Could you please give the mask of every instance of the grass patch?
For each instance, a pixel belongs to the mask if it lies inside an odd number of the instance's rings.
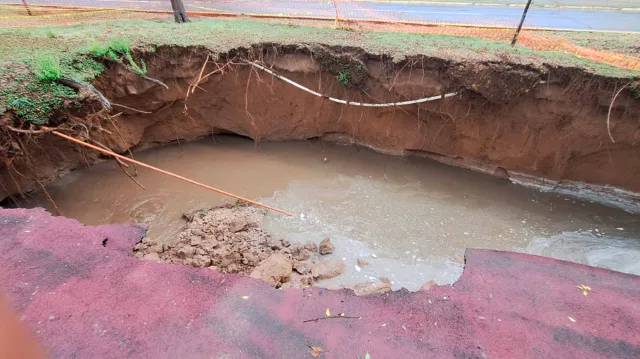
[[[51,55],[40,55],[35,60],[35,65],[34,72],[36,80],[43,82],[50,82],[58,80],[62,77],[62,68],[58,59]]]

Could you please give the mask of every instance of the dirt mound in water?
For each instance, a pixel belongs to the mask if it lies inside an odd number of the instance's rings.
[[[188,222],[187,226],[175,240],[167,242],[159,242],[149,238],[136,245],[134,253],[137,258],[188,265],[196,267],[205,267],[225,273],[248,275],[254,278],[263,280],[276,287],[303,287],[311,285],[318,279],[327,279],[340,275],[344,270],[344,263],[339,260],[321,260],[317,243],[310,241],[306,244],[292,243],[286,240],[274,238],[259,226],[266,214],[265,210],[253,207],[241,206],[225,206],[207,210],[197,211],[184,216]],[[325,247],[330,246],[330,242],[327,238],[323,243]]]

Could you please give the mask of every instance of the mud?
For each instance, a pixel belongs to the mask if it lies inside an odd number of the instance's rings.
[[[284,287],[302,288],[312,285],[315,281],[337,277],[344,272],[344,262],[333,260],[324,261],[318,257],[332,253],[326,249],[332,247],[330,239],[323,240],[320,246],[311,240],[305,244],[291,243],[284,239],[276,239],[262,229],[261,224],[267,212],[263,209],[246,206],[240,203],[236,205],[231,205],[193,212],[184,216],[188,222],[185,228],[177,238],[168,241],[146,238],[135,246],[134,255],[142,259],[189,265],[195,267],[204,267],[224,273],[247,275],[264,281],[277,288]],[[366,288],[359,293],[367,294]]]
[[[201,48],[161,47],[154,53],[135,54],[148,64],[148,75],[169,84],[168,91],[112,64],[94,84],[111,102],[132,108],[117,108],[121,113],[111,123],[88,116],[100,106],[94,102],[84,103],[90,136],[118,152],[131,148],[144,148],[167,142],[185,141],[220,133],[234,133],[260,141],[278,141],[315,138],[353,142],[390,154],[422,156],[515,180],[532,176],[549,179],[554,187],[565,181],[577,181],[595,185],[605,185],[636,192],[640,191],[640,157],[638,153],[640,130],[640,102],[628,88],[621,92],[611,109],[610,124],[615,143],[609,139],[606,126],[612,95],[624,84],[620,80],[595,76],[579,69],[516,65],[508,63],[454,62],[426,56],[407,58],[395,62],[387,56],[370,54],[354,48],[331,48],[315,46],[284,47],[268,44],[217,55],[204,68],[205,74],[224,69],[204,79],[187,98],[187,88],[196,81],[208,51]],[[30,161],[18,158],[0,165],[0,197],[31,190],[62,173],[98,161],[98,156],[46,134],[33,137],[25,149]],[[407,107],[365,108],[336,104],[304,92],[245,64],[244,59],[261,62],[296,82],[327,95],[351,101],[374,102],[398,102],[457,91],[459,96]],[[64,123],[69,117],[61,112],[52,123]],[[347,72],[352,82],[340,83],[340,72]]]

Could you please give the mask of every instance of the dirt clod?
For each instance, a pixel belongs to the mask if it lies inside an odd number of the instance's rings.
[[[312,273],[313,277],[320,280],[333,278],[340,275],[344,272],[345,268],[345,263],[341,260],[330,260],[318,263],[317,263],[312,266]]]
[[[250,276],[256,279],[260,279],[275,287],[279,287],[284,283],[288,282],[291,276],[292,268],[292,260],[281,253],[274,253],[269,257],[258,265],[252,272]]]
[[[383,294],[391,291],[391,285],[387,283],[381,282],[378,283],[374,282],[368,282],[364,283],[360,283],[349,287],[347,287],[353,290],[356,295],[360,296],[374,294]]]
[[[332,254],[335,249],[334,245],[331,242],[329,238],[326,238],[321,241],[319,248],[319,252],[321,255],[325,255]]]
[[[426,291],[430,289],[434,286],[435,286],[439,285],[433,280],[430,280],[423,285],[420,290],[422,291]]]
[[[365,260],[361,258],[358,258],[357,262],[358,266],[363,267],[370,265],[368,264],[370,263]]]

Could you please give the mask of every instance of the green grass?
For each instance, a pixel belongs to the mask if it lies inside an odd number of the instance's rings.
[[[42,82],[50,82],[58,80],[62,77],[62,69],[60,63],[58,59],[51,55],[40,55],[35,58],[34,72],[36,80]]]
[[[140,74],[146,74],[146,65],[142,60],[137,64],[130,52],[132,47],[154,50],[158,46],[199,46],[208,48],[213,52],[225,52],[238,47],[247,47],[255,43],[307,44],[323,44],[333,46],[357,46],[371,53],[388,55],[398,61],[412,55],[423,54],[448,60],[464,62],[498,62],[506,60],[513,63],[537,66],[548,64],[555,66],[578,67],[598,75],[621,78],[638,77],[640,73],[580,58],[568,53],[535,51],[519,46],[511,48],[508,43],[493,42],[471,37],[380,32],[359,32],[271,23],[245,19],[222,20],[216,19],[197,19],[187,24],[176,24],[170,18],[165,21],[120,21],[51,27],[0,29],[0,91],[0,115],[4,109],[12,109],[22,114],[24,120],[36,123],[46,121],[47,111],[53,111],[67,99],[74,96],[73,91],[47,82],[60,76],[70,77],[77,81],[89,82],[104,70],[104,66],[94,58],[106,58],[128,62],[133,69]]]

